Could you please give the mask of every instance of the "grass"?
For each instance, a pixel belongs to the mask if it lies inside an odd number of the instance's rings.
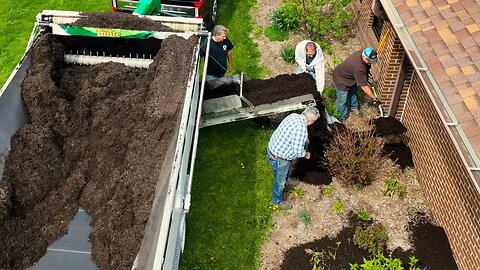
[[[180,269],[258,269],[261,245],[271,226],[271,211],[270,207],[272,181],[270,168],[265,155],[265,150],[271,131],[258,129],[256,125],[249,121],[245,121],[201,129],[197,158],[192,187],[192,205],[191,210],[187,217],[187,239]]]
[[[219,8],[217,24],[225,25],[229,30],[228,36],[234,45],[233,54],[233,69],[232,74],[237,74],[244,72],[248,77],[257,79],[262,78],[269,72],[266,68],[257,65],[260,54],[256,44],[250,38],[250,33],[256,31],[249,12],[256,4],[256,0],[222,0],[219,4]]]
[[[26,48],[27,43],[35,22],[36,15],[43,10],[50,9],[80,11],[107,11],[111,10],[111,1],[104,1],[86,0],[81,2],[70,0],[29,1],[25,0],[2,0],[0,6],[0,85],[3,85],[21,58]]]
[[[276,28],[273,25],[269,25],[265,30],[265,35],[269,40],[274,41],[283,41],[287,39],[288,39],[289,33],[288,31],[283,31]]]

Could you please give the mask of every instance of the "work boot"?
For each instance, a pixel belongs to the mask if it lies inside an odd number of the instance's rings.
[[[278,204],[278,207],[283,210],[288,210],[292,208],[292,204],[290,202],[284,201],[282,203]]]
[[[363,117],[363,113],[357,108],[352,108],[351,111],[352,112],[357,116],[359,117]]]

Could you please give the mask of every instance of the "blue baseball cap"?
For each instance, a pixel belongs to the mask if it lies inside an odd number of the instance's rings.
[[[378,57],[377,53],[374,48],[370,47],[368,47],[364,49],[362,55],[367,58],[371,65],[378,62]]]

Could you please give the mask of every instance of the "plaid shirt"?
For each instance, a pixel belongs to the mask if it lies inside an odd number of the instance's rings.
[[[269,150],[276,156],[288,160],[292,160],[297,158],[304,157],[306,153],[305,146],[308,136],[307,123],[303,115],[293,113],[288,116],[283,120],[275,131],[270,139],[268,146]]]

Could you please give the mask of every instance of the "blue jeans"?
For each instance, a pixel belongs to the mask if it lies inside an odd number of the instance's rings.
[[[287,181],[292,165],[292,161],[274,158],[270,153],[270,152],[267,148],[267,157],[271,166],[274,177],[273,189],[272,194],[272,202],[275,204],[279,204],[284,201],[283,192],[286,185]]]
[[[357,109],[359,108],[359,104],[357,98],[356,91],[357,87],[356,85],[351,87],[346,91],[338,88],[336,88],[336,93],[337,97],[336,102],[336,106],[342,120],[346,119],[348,115],[348,106],[352,109]]]

